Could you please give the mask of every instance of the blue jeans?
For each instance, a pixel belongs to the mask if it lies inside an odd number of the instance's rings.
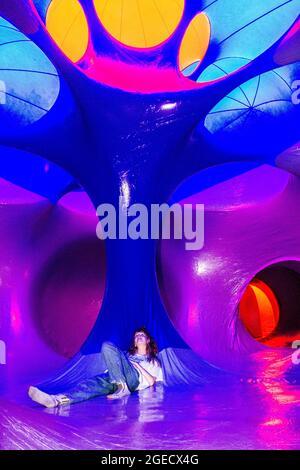
[[[101,350],[108,372],[88,379],[81,382],[75,387],[64,394],[69,399],[70,403],[76,403],[90,399],[98,396],[107,395],[115,392],[118,388],[117,383],[124,382],[126,383],[130,391],[133,392],[139,386],[139,373],[131,363],[123,352],[111,342],[104,342]]]

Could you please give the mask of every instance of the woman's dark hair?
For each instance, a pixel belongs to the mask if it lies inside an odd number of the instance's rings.
[[[159,362],[158,358],[157,357],[158,349],[157,345],[155,341],[146,328],[146,327],[141,326],[143,327],[138,328],[134,331],[132,341],[129,349],[128,352],[130,355],[135,355],[137,351],[137,347],[135,345],[135,334],[138,332],[142,332],[147,336],[150,341],[147,345],[147,359],[149,362],[153,360],[157,360]]]

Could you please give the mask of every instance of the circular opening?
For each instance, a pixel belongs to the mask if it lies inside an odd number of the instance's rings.
[[[190,23],[185,33],[180,47],[179,56],[179,67],[184,76],[189,76],[197,70],[206,54],[209,45],[211,32],[211,28],[209,20],[205,13],[200,13],[194,17]]]
[[[104,244],[95,237],[87,237],[68,244],[57,252],[49,261],[40,274],[33,293],[33,308],[34,316],[39,333],[52,350],[65,357],[70,358],[79,350],[91,331],[97,319],[104,295],[105,283],[105,257]]]
[[[94,0],[95,8],[100,21],[108,33],[115,39],[127,46],[144,49],[153,47],[162,43],[170,37],[178,26],[183,14],[185,1],[179,0]]]
[[[87,20],[83,9],[78,0],[53,0],[50,4],[46,16],[46,27],[51,36],[68,58],[74,62],[79,61],[84,55],[88,47],[89,31]]]
[[[266,283],[255,278],[248,286],[241,300],[239,307],[240,317],[248,332],[255,338],[259,340],[263,340],[274,332],[278,326],[279,318],[279,307],[276,296]]]
[[[1,135],[7,139],[8,135],[12,134],[15,140],[15,129],[20,129],[28,125],[35,123],[45,116],[55,104],[60,94],[60,79],[57,70],[44,53],[38,46],[12,24],[4,19],[0,17],[1,45],[6,47],[2,47],[1,62],[0,93],[1,128],[0,129]]]
[[[284,347],[291,346],[293,341],[300,338],[300,262],[289,262],[273,265],[259,272],[247,287],[239,304],[239,315],[240,319],[250,335],[258,341],[272,347]]]

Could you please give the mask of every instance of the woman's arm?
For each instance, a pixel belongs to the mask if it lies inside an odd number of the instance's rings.
[[[142,374],[146,379],[151,387],[152,386],[153,386],[156,380],[156,377],[153,376],[144,369],[140,364],[132,362],[132,363]]]

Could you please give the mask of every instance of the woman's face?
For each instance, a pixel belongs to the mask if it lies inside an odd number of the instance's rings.
[[[148,344],[150,340],[147,335],[143,332],[136,332],[134,336],[134,343],[136,347],[139,345],[145,344],[146,345]]]

